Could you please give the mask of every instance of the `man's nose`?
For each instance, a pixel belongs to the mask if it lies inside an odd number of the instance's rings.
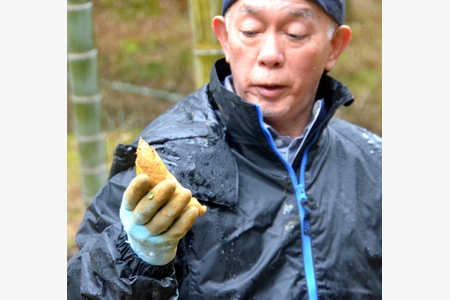
[[[278,68],[283,66],[284,62],[284,55],[282,49],[282,45],[275,34],[267,34],[262,42],[261,42],[259,55],[258,58],[258,63],[263,66],[271,68]]]

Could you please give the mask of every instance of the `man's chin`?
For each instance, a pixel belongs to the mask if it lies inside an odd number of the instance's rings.
[[[260,105],[263,116],[263,117],[268,118],[276,118],[281,117],[288,113],[290,109],[290,107],[285,107],[276,109],[276,108],[265,107]]]

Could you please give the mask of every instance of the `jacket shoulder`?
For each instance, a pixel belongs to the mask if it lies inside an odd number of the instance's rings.
[[[350,150],[356,151],[365,155],[371,160],[381,169],[382,153],[382,138],[376,134],[360,126],[350,123],[347,121],[337,118],[332,118],[328,127],[331,135],[346,145],[344,146]]]
[[[163,143],[168,140],[179,139],[188,139],[197,137],[208,138],[222,138],[222,127],[217,118],[216,114],[209,101],[207,87],[206,85],[185,97],[171,107],[147,126],[143,130],[137,138],[133,142],[136,146],[140,135],[147,142],[154,144]]]

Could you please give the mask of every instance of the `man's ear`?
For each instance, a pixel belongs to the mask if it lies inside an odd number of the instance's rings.
[[[335,31],[332,38],[331,43],[332,48],[325,67],[325,71],[331,71],[336,63],[341,54],[343,53],[350,41],[352,37],[352,32],[349,26],[345,25],[340,25]]]
[[[215,16],[212,21],[212,28],[215,34],[221,45],[223,53],[224,53],[226,61],[228,62],[228,33],[226,27],[226,21],[224,17],[222,16]]]

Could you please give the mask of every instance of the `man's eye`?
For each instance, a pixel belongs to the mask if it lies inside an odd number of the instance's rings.
[[[288,33],[287,36],[294,40],[302,40],[307,37],[305,36],[307,35],[300,34]]]
[[[306,35],[292,34],[286,34],[292,39],[302,40],[302,39],[306,38]]]
[[[254,31],[242,31],[242,34],[248,37],[252,37],[256,35],[256,32]]]

